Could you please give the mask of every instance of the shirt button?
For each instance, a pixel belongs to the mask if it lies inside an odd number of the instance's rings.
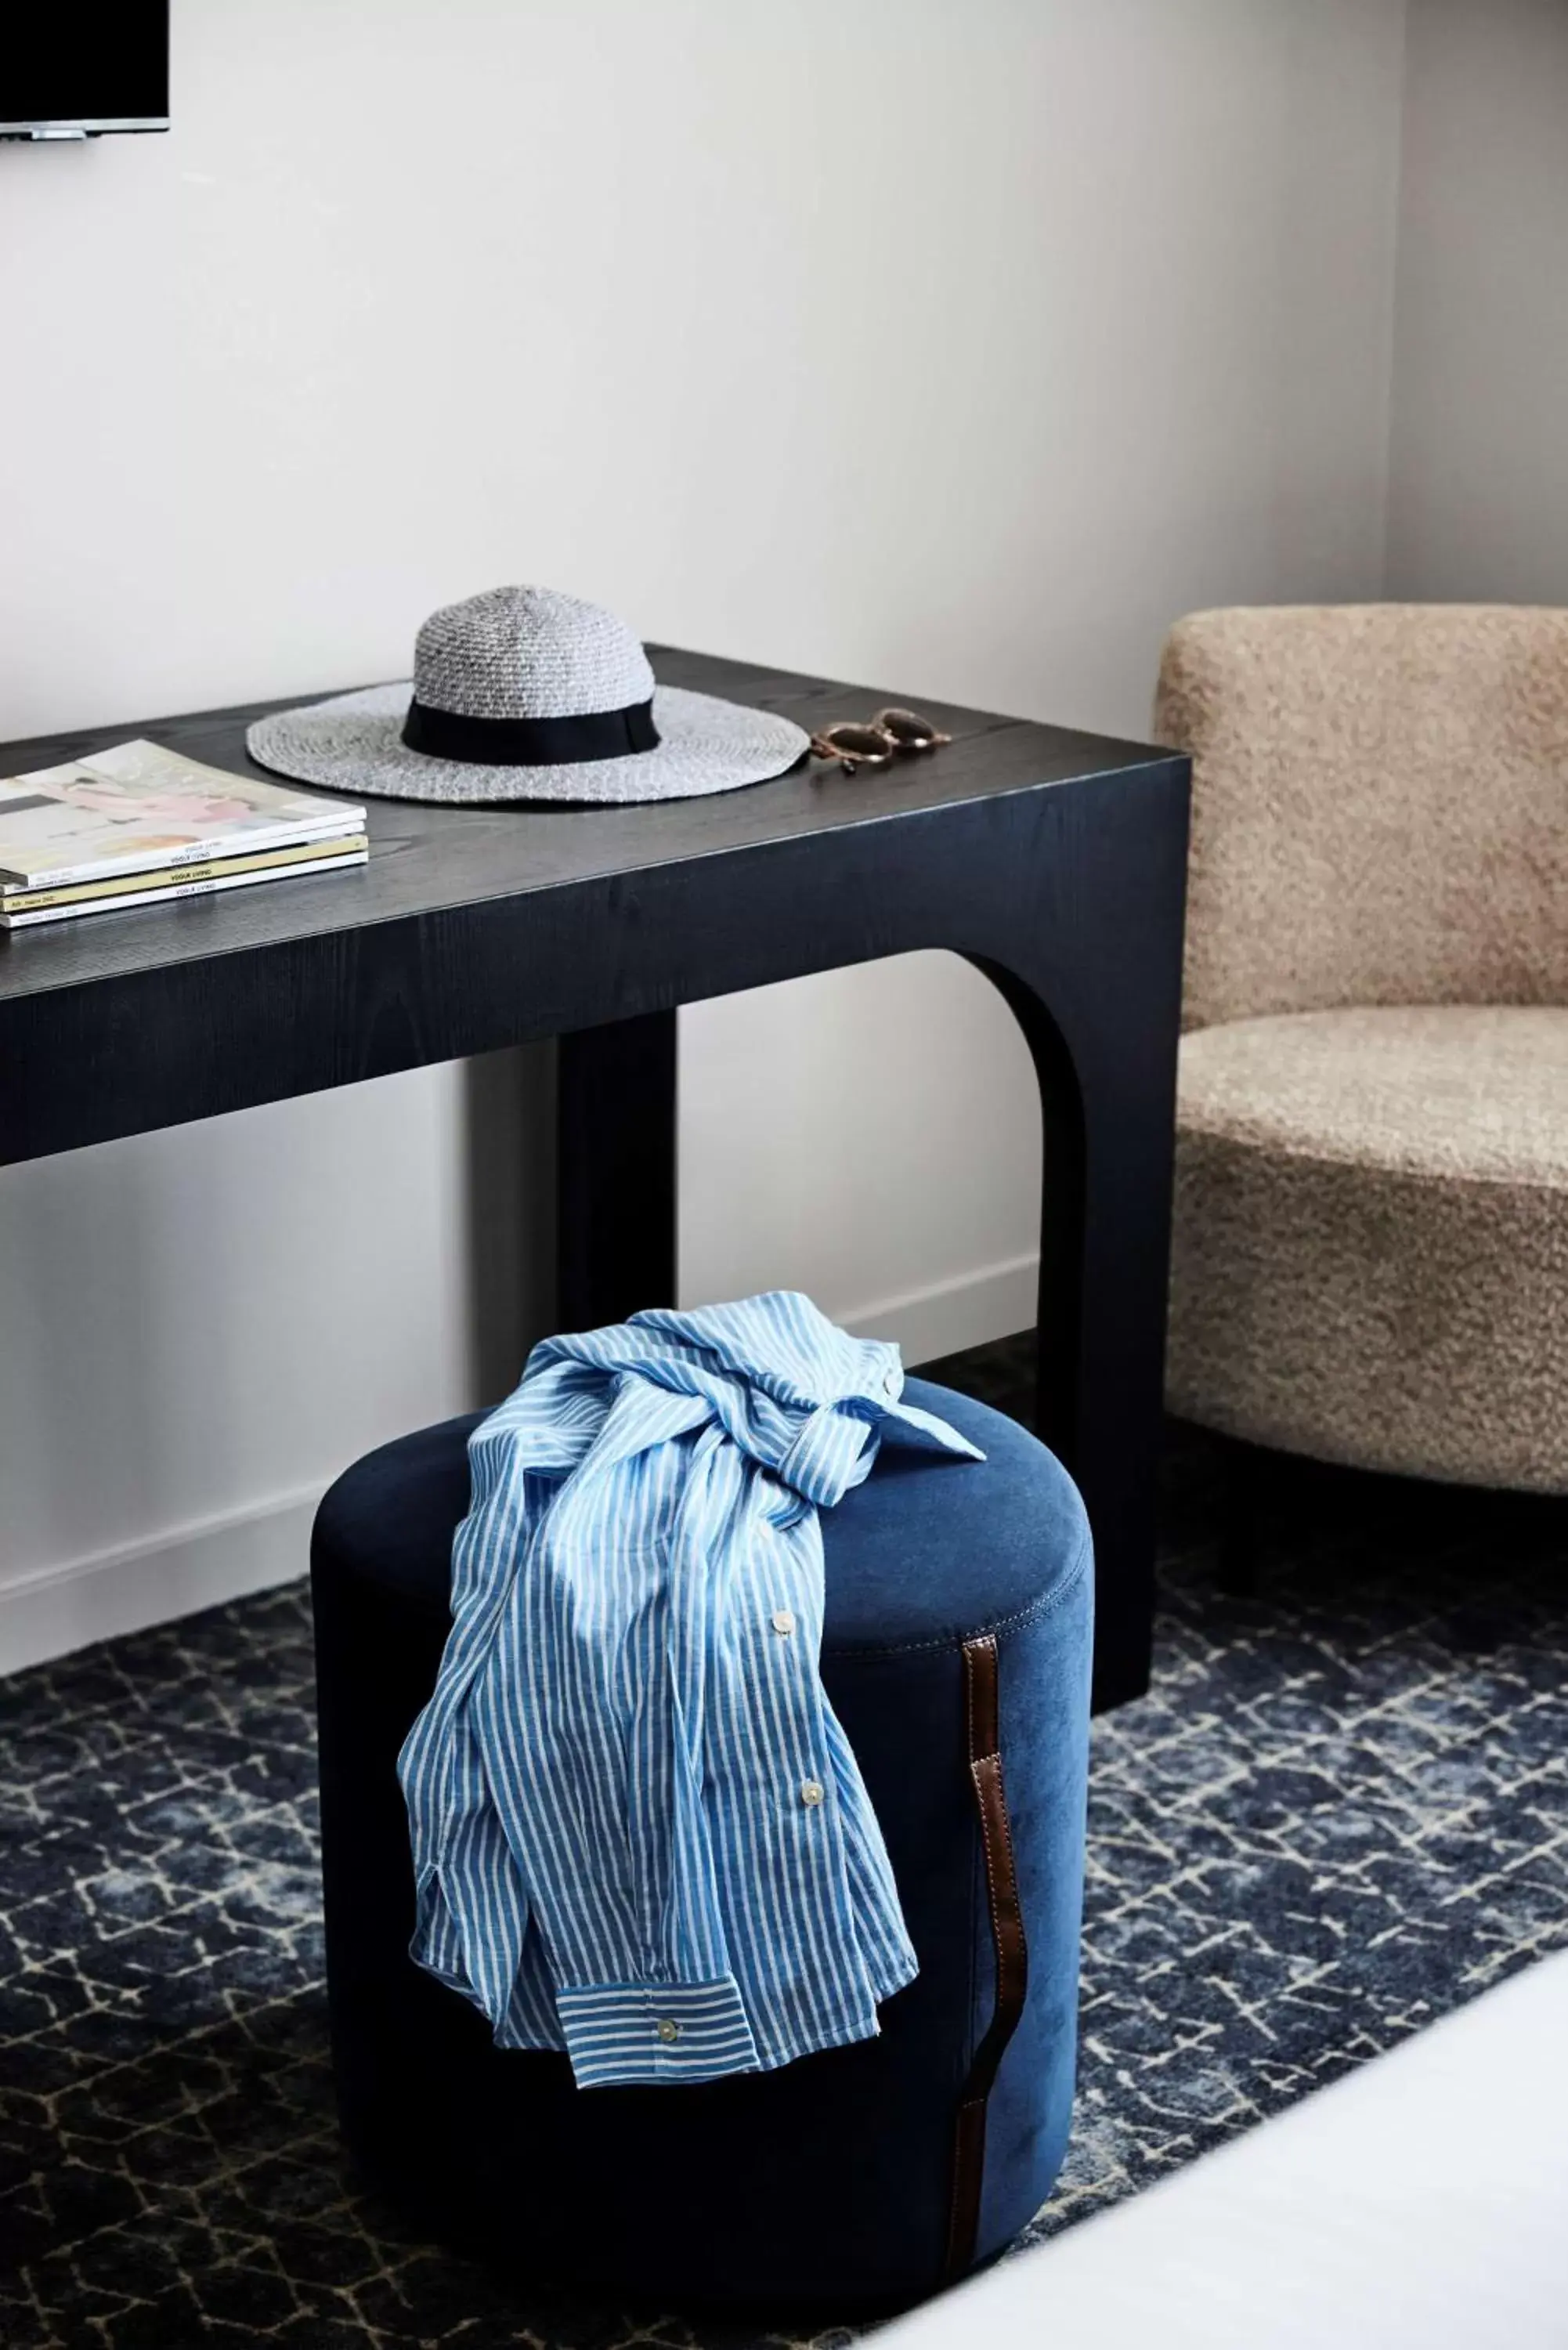
[[[774,1613],[771,1618],[772,1628],[779,1635],[785,1636],[793,1634],[796,1627],[796,1618],[792,1611],[781,1608]]]
[[[659,2039],[665,2044],[672,2044],[679,2041],[680,2035],[680,2026],[674,2020],[667,2018],[659,2021],[657,2027]]]
[[[824,1788],[820,1783],[813,1779],[807,1779],[801,1786],[800,1796],[802,1803],[808,1807],[818,1807],[824,1802]]]

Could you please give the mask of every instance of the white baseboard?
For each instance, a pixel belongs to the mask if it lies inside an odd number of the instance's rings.
[[[1032,1253],[934,1285],[858,1307],[839,1317],[855,1336],[894,1340],[899,1347],[906,1365],[915,1366],[1033,1326],[1036,1319],[1039,1259]]]
[[[289,1580],[306,1570],[310,1523],[324,1486],[313,1485],[73,1561],[39,1568],[0,1586],[0,1675]],[[856,1335],[895,1340],[908,1364],[917,1365],[1032,1326],[1036,1315],[1037,1259],[1030,1254],[909,1294],[874,1302],[840,1317]]]
[[[175,1618],[299,1575],[307,1568],[310,1524],[324,1485],[314,1485],[76,1560],[45,1566],[0,1586],[0,1675],[16,1671],[97,1642]]]

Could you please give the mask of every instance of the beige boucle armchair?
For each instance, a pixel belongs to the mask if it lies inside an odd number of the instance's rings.
[[[1378,606],[1220,610],[1185,619],[1168,639],[1158,692],[1157,733],[1194,758],[1193,828],[1180,1074],[1168,1399],[1173,1411],[1231,1436],[1345,1463],[1490,1485],[1568,1492],[1568,611],[1508,608]]]

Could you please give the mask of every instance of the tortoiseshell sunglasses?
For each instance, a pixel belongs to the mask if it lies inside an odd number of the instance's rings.
[[[919,714],[903,708],[882,709],[870,722],[845,722],[829,726],[813,736],[810,748],[814,757],[838,761],[845,774],[852,775],[859,765],[883,766],[898,756],[926,752],[950,743],[952,738]]]

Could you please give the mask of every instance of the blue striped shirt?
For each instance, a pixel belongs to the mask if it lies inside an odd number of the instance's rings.
[[[775,1293],[726,1306],[638,1314],[628,1324],[542,1343],[516,1390],[470,1438],[472,1506],[454,1540],[451,1631],[434,1692],[400,1753],[417,1885],[416,1961],[483,2009],[501,2046],[566,2049],[578,2085],[695,2081],[773,2066],[877,2033],[877,2007],[917,1972],[885,1847],[855,1760],[819,1680],[825,1575],[819,1513],[867,1476],[882,1440],[982,1458],[956,1430],[899,1399],[904,1378],[896,1347],[850,1338],[797,1294]]]

